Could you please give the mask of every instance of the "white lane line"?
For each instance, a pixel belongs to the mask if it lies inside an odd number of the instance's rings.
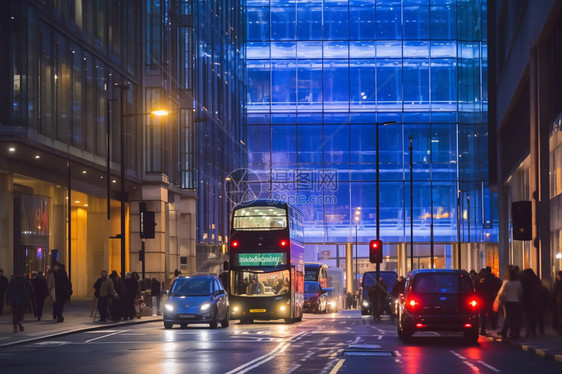
[[[224,374],[232,374],[236,373],[239,374],[243,374],[260,366],[269,361],[279,354],[284,352],[289,346],[289,342],[297,340],[309,333],[309,331],[305,331],[301,333],[296,335],[291,339],[287,342],[281,343],[271,351],[267,353],[236,368]]]
[[[502,372],[500,370],[496,368],[491,365],[488,364],[483,361],[477,361],[481,364],[491,370],[497,373],[498,373]]]
[[[450,350],[450,354],[451,353],[462,360],[466,360],[466,358],[460,354],[452,350]]]
[[[462,362],[468,366],[475,372],[480,372],[480,369],[473,364],[468,361],[463,360]]]
[[[340,369],[345,361],[345,359],[340,359],[334,367],[330,372],[329,374],[336,374]]]
[[[119,331],[104,335],[91,339],[85,341],[85,343],[89,343],[96,340],[101,339],[118,334],[125,331]]]
[[[356,337],[355,340],[350,344],[357,344],[361,339],[361,337]]]
[[[293,365],[289,371],[286,373],[289,374],[293,372],[298,369],[301,365],[300,364],[297,364]]]
[[[397,357],[401,357],[402,356],[398,350],[395,350],[394,352]]]
[[[378,338],[378,340],[382,340],[383,336],[384,335],[379,335]]]
[[[301,361],[305,361],[311,357],[313,355],[314,355],[315,352],[313,351],[308,351],[306,355],[301,359]]]

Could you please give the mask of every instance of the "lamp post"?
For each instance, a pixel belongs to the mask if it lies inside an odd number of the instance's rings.
[[[125,113],[125,107],[126,92],[129,88],[129,85],[125,84],[117,84],[114,86],[120,88],[120,167],[120,233],[118,237],[120,240],[121,270],[121,276],[124,277],[126,268],[125,258],[126,252],[126,226],[125,222],[126,212],[125,182],[126,155],[125,150],[125,118],[128,117],[149,115],[164,116],[170,114],[164,110],[158,110],[148,113],[141,113],[129,114]]]
[[[380,151],[379,144],[379,127],[380,123],[376,121],[376,239],[380,241],[380,166],[379,155]],[[394,124],[397,122],[395,121],[389,121],[385,122],[382,122],[383,125]],[[380,268],[380,264],[377,264],[377,282],[378,280],[378,273]]]
[[[358,207],[355,212],[354,220],[355,222],[355,226],[356,230],[355,234],[355,285],[357,291],[359,288],[358,281],[359,277],[358,266],[358,224],[360,219],[361,211],[361,207]]]
[[[415,270],[414,269],[414,257],[413,252],[414,254],[413,244],[414,246],[413,237],[413,138],[411,135],[409,138],[409,153],[410,175],[410,219],[411,239],[410,237],[411,247],[410,259],[411,271]]]

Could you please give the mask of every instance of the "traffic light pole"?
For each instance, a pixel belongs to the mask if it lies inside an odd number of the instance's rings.
[[[142,278],[141,278],[144,283],[145,280],[145,264],[146,258],[145,247],[145,243],[146,239],[142,237],[141,242],[141,249],[142,253],[141,264]]]

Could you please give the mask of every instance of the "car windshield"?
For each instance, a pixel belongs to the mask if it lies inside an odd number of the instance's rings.
[[[187,278],[183,279],[178,277],[174,283],[171,293],[172,296],[207,296],[212,294],[212,280],[204,278],[205,279]]]
[[[447,294],[468,293],[472,291],[472,285],[470,280],[468,277],[457,274],[420,274],[415,277],[412,289],[414,293],[429,294]]]
[[[317,293],[321,292],[321,288],[319,284],[315,283],[309,283],[305,282],[305,293]]]

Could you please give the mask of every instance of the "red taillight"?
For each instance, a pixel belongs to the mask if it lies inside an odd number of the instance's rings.
[[[427,325],[420,323],[416,323],[415,326],[417,328],[423,328],[427,327]]]
[[[472,326],[472,324],[471,323],[468,323],[464,324],[464,327],[467,328],[471,328]]]
[[[472,308],[475,309],[478,307],[478,301],[475,299],[469,299],[468,305]]]
[[[286,240],[281,240],[280,244],[282,247],[286,247],[288,245],[288,241]]]
[[[420,304],[417,300],[410,298],[406,300],[405,304],[406,308],[410,310],[414,310],[420,306]]]
[[[232,241],[231,243],[231,247],[235,247],[234,248],[238,247],[239,243],[238,241]]]

